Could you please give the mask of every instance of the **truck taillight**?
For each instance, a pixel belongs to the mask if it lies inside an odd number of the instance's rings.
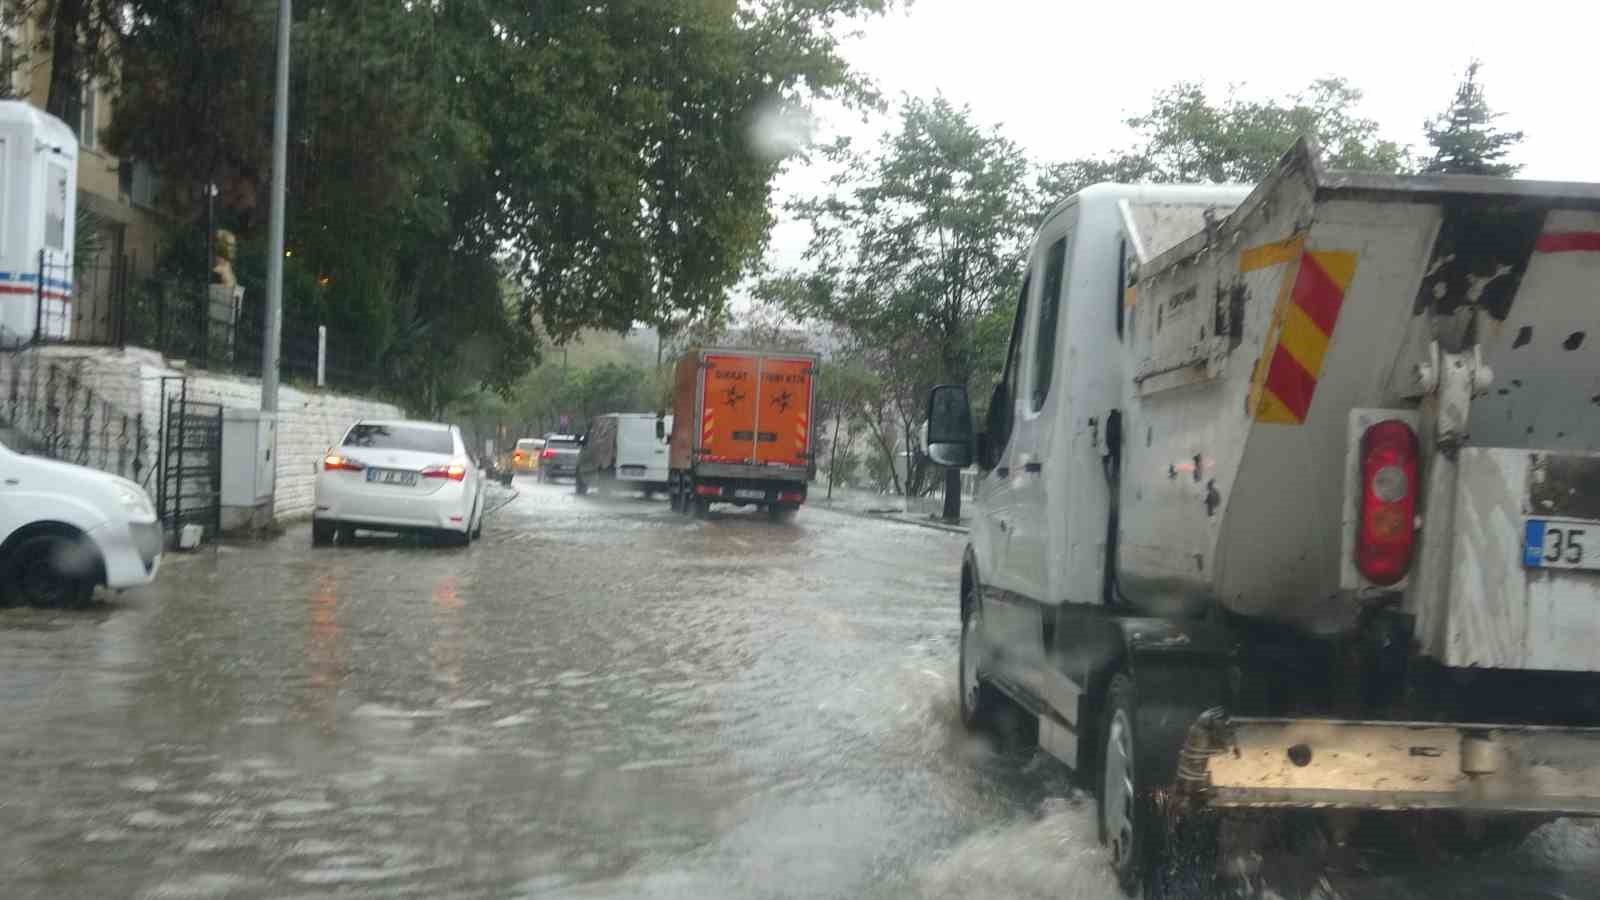
[[[1366,579],[1378,585],[1393,585],[1405,577],[1411,564],[1415,534],[1414,529],[1417,485],[1418,445],[1416,436],[1408,425],[1398,420],[1387,420],[1368,427],[1361,440],[1360,455],[1362,496],[1356,547],[1356,567]]]
[[[513,458],[515,462],[520,462],[524,459],[524,455],[520,450],[514,453]]]
[[[555,457],[556,453],[554,449],[545,449],[540,455],[542,459],[549,459]]]

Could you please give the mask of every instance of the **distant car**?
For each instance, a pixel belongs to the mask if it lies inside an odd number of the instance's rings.
[[[515,472],[533,472],[539,469],[539,457],[545,446],[545,440],[541,438],[526,438],[517,440],[513,454],[512,464]]]
[[[550,434],[545,437],[545,444],[540,454],[539,465],[539,480],[545,482],[551,481],[558,477],[572,477],[576,475],[579,455],[581,448],[581,439],[578,435],[566,434]]]
[[[485,476],[468,452],[458,427],[428,422],[363,420],[351,425],[341,443],[329,449],[317,466],[312,534],[313,546],[325,546],[337,536],[346,541],[357,528],[384,531],[414,531],[441,538],[456,545],[465,545],[481,533]]]
[[[89,468],[16,453],[0,443],[0,601],[40,606],[86,606],[98,585],[120,590],[150,583],[158,571],[165,539],[155,510],[145,490],[135,482]]]
[[[668,449],[665,438],[672,428],[672,417],[648,413],[616,413],[596,417],[581,447],[575,481],[576,493],[586,493],[588,488],[630,490],[642,490],[647,497],[657,491],[666,491],[668,486]]]

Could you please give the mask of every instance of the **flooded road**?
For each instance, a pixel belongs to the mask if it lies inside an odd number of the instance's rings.
[[[1094,832],[1091,803],[1075,792],[1065,771],[1042,756],[1000,753],[961,732],[953,695],[960,536],[808,509],[786,524],[734,510],[697,523],[637,497],[573,497],[570,487],[518,480],[519,496],[489,520],[481,542],[460,551],[378,539],[312,552],[306,525],[271,543],[170,557],[158,584],[84,613],[0,610],[0,841],[5,897],[1034,897],[1115,897]],[[1514,854],[1463,868],[1304,876],[1260,893],[1288,897],[1592,897],[1600,894],[1600,831],[1561,822],[1544,829]]]

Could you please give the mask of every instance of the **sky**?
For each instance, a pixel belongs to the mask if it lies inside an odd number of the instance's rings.
[[[971,107],[977,122],[997,126],[1041,163],[1102,154],[1132,143],[1122,119],[1146,108],[1153,93],[1180,80],[1200,80],[1219,95],[1235,84],[1245,96],[1278,96],[1296,91],[1322,76],[1341,75],[1366,94],[1358,112],[1379,122],[1385,137],[1424,149],[1423,122],[1445,109],[1468,62],[1477,57],[1488,104],[1505,115],[1499,126],[1527,133],[1512,160],[1524,164],[1523,178],[1600,182],[1600,117],[1594,97],[1600,88],[1595,36],[1600,29],[1600,4],[1592,2],[1493,4],[1352,0],[1330,5],[1251,2],[1195,3],[1084,3],[1071,0],[915,0],[911,7],[868,22],[843,48],[848,62],[876,82],[886,97],[942,95]],[[843,134],[869,141],[894,123],[890,114],[862,115],[824,106],[818,109],[818,138]],[[781,220],[773,235],[767,259],[778,266],[798,265],[809,232],[803,225]],[[777,201],[821,190],[825,174],[813,166],[791,165],[777,183]]]

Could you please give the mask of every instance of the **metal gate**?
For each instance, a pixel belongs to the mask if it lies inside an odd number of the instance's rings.
[[[176,536],[187,523],[204,526],[206,539],[213,539],[220,533],[221,507],[222,405],[189,399],[186,380],[180,379],[178,393],[167,396],[165,377],[162,386],[164,402],[157,502],[164,527]]]

